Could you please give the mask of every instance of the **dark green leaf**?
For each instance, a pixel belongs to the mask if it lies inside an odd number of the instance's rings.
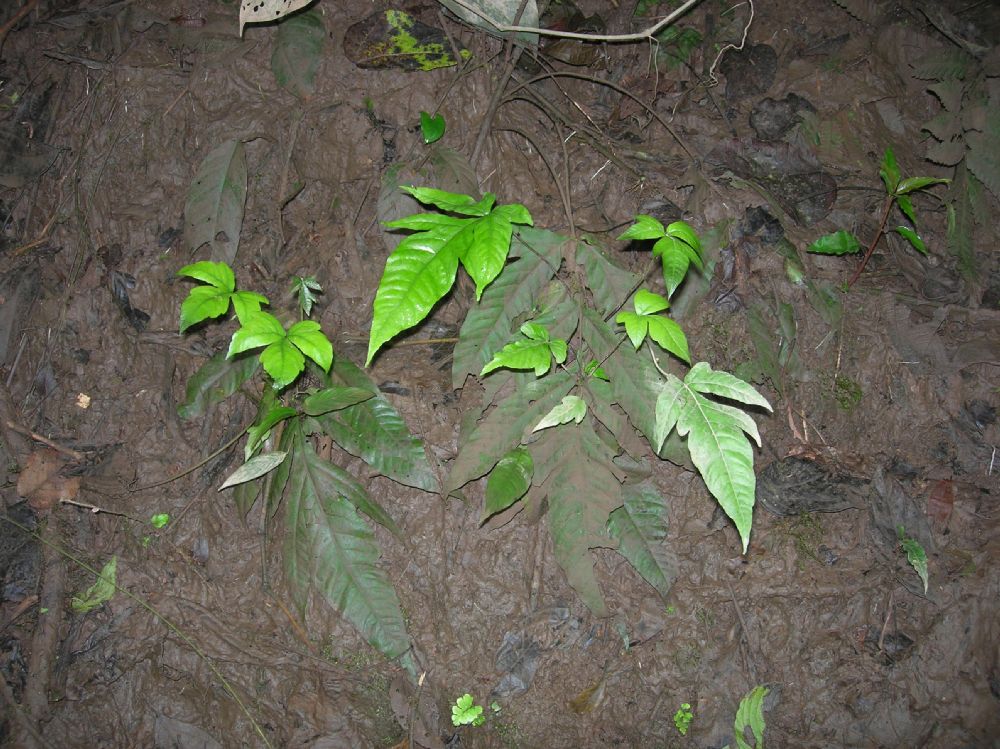
[[[916,191],[924,189],[929,186],[937,184],[947,184],[951,181],[946,179],[923,177],[912,177],[901,180],[898,185],[895,192],[896,196],[904,195]]]
[[[278,24],[271,60],[271,69],[279,85],[302,99],[309,99],[315,91],[315,78],[321,60],[326,33],[321,9],[317,6],[306,11],[287,17]]]
[[[374,397],[375,393],[367,389],[342,386],[336,386],[321,390],[307,397],[303,402],[303,412],[310,416],[318,416],[329,412],[343,409]]]
[[[905,226],[897,226],[894,230],[906,239],[915,249],[924,254],[928,254],[927,249],[925,244],[918,234],[910,228]]]
[[[276,406],[258,418],[257,422],[247,430],[248,439],[245,448],[245,461],[249,461],[252,456],[274,426],[284,420],[296,415],[296,410],[290,407]]]
[[[211,244],[211,258],[231,264],[237,254],[247,192],[248,176],[243,142],[233,140],[222,144],[209,153],[202,162],[189,189],[184,210],[184,237],[188,249],[192,254],[205,244]]]
[[[484,509],[480,521],[482,523],[495,514],[507,508],[523,497],[530,487],[533,471],[533,462],[530,452],[522,447],[518,447],[506,454],[497,464],[490,473],[486,485]]]
[[[377,395],[355,405],[316,417],[323,429],[341,448],[363,460],[384,475],[400,483],[430,492],[437,492],[440,488],[428,461],[421,441],[411,435],[403,419],[385,397],[379,393],[377,387],[365,373],[343,357],[337,357],[330,376],[332,384],[374,391]]]
[[[647,482],[636,486],[625,487],[623,491],[624,505],[611,513],[608,522],[608,529],[611,536],[619,541],[619,553],[628,560],[641,576],[665,599],[678,575],[678,564],[675,556],[666,545],[668,527],[666,502],[660,493],[651,483]]]
[[[237,392],[242,385],[253,376],[260,364],[255,357],[238,357],[231,360],[220,352],[216,354],[210,359],[188,380],[185,400],[178,408],[178,413],[182,419],[190,419],[205,415],[209,407],[218,403]]]
[[[887,148],[879,171],[880,176],[885,186],[887,194],[891,195],[895,193],[899,184],[900,178],[900,172],[895,157],[891,148]]]
[[[298,431],[293,452],[294,463],[287,485],[284,557],[285,573],[299,609],[305,610],[311,591],[317,592],[336,610],[352,623],[371,645],[390,658],[404,656],[410,645],[398,599],[387,573],[377,565],[380,553],[373,534],[350,501],[331,492],[328,474],[320,467],[311,448],[305,445],[299,427],[293,422],[288,425]]]

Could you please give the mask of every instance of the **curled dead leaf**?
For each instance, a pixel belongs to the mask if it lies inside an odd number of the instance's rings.
[[[45,512],[61,501],[75,500],[80,490],[80,476],[66,477],[58,473],[67,462],[58,452],[48,449],[40,449],[32,453],[18,479],[17,491],[20,496],[26,499],[30,507],[37,512]]]

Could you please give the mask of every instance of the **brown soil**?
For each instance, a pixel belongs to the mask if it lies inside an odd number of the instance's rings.
[[[649,45],[605,45],[583,68],[552,62],[563,78],[515,70],[539,99],[509,97],[485,123],[504,62],[505,46],[424,4],[409,9],[471,51],[471,64],[428,72],[356,67],[345,55],[345,35],[374,9],[368,3],[319,0],[328,36],[312,93],[305,101],[278,85],[270,66],[276,26],[249,26],[240,40],[234,0],[21,1],[0,9],[0,23],[32,3],[1,44],[0,127],[50,168],[6,177],[0,192],[0,409],[7,522],[0,523],[4,584],[0,618],[4,746],[33,747],[407,747],[720,747],[731,742],[739,699],[757,684],[768,685],[766,742],[775,747],[1000,747],[1000,580],[998,576],[1000,285],[994,195],[974,233],[975,275],[949,253],[943,191],[914,198],[930,254],[924,258],[896,238],[884,240],[836,316],[787,278],[773,230],[799,249],[809,279],[837,286],[851,275],[858,259],[804,254],[815,237],[843,227],[868,242],[882,217],[878,162],[891,145],[905,175],[953,176],[953,170],[926,161],[926,124],[941,108],[912,66],[930,50],[956,47],[910,0],[857,2],[757,3],[744,54],[729,49],[707,85],[718,47],[740,41],[749,7],[705,0],[682,20],[705,37],[684,66],[649,71]],[[234,269],[241,283],[285,304],[291,275],[315,275],[325,290],[315,314],[341,356],[363,363],[372,302],[389,249],[378,201],[387,168],[422,154],[418,112],[439,107],[447,122],[446,145],[470,158],[481,189],[527,206],[539,228],[596,235],[622,263],[638,269],[646,259],[615,238],[637,213],[682,216],[702,233],[722,225],[720,256],[710,288],[681,311],[696,359],[756,378],[776,413],[758,418],[764,445],[755,458],[774,491],[756,510],[748,554],[696,474],[657,460],[654,480],[670,501],[668,540],[679,574],[665,602],[617,554],[597,549],[597,572],[614,616],[595,620],[567,584],[542,527],[518,519],[498,529],[478,527],[482,487],[467,488],[467,503],[410,489],[347,462],[403,529],[410,544],[376,530],[426,680],[418,689],[321,601],[298,616],[281,577],[280,545],[263,535],[257,509],[244,522],[219,484],[242,459],[238,445],[170,482],[238,435],[254,414],[249,399],[231,398],[200,420],[177,417],[187,379],[232,333],[222,324],[179,335],[178,308],[189,287],[174,274],[193,258],[180,232],[189,186],[205,154],[228,139],[245,143],[250,186]],[[465,398],[451,389],[447,360],[427,346],[389,346],[370,370],[436,462],[455,457]],[[526,692],[506,700],[480,727],[452,727],[449,704],[466,691],[488,706],[504,635],[529,632],[537,646],[537,670]],[[988,3],[944,3],[964,35],[989,49],[1000,40],[1000,8]],[[754,315],[776,347],[782,308],[797,321],[789,358],[769,377],[752,334]],[[114,554],[122,593],[86,614],[69,606]],[[926,594],[891,533],[903,517],[928,550],[930,585]],[[822,466],[822,492],[791,500],[781,467],[801,457]],[[473,298],[463,285],[411,339],[456,330]],[[592,3],[611,33],[636,30],[633,3]],[[696,716],[685,738],[674,728],[672,715],[686,701]],[[439,186],[455,190],[469,176],[441,169]],[[163,532],[143,522],[156,512],[174,518]],[[762,227],[746,211],[757,206],[777,220]]]

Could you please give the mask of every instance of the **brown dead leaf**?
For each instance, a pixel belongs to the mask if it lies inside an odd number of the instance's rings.
[[[75,500],[80,490],[80,476],[68,477],[62,476],[58,473],[66,463],[65,458],[55,451],[48,449],[39,449],[32,453],[18,479],[17,490],[18,494],[27,500],[30,507],[37,512],[47,511],[60,501]]]
[[[953,482],[949,480],[938,480],[931,486],[927,502],[927,514],[930,519],[935,530],[942,531],[947,527],[954,503],[955,493]]]

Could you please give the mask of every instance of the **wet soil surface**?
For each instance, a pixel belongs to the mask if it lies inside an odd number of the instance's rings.
[[[975,161],[975,138],[997,138],[999,12],[994,3],[839,0],[743,5],[704,0],[680,20],[696,44],[545,45],[505,75],[508,48],[430,3],[402,6],[466,62],[425,72],[411,60],[371,59],[380,5],[320,0],[321,46],[313,84],[280,84],[271,68],[279,26],[251,25],[239,38],[235,2],[19,1],[0,7],[0,24],[32,6],[5,34],[0,65],[0,286],[0,378],[6,518],[0,527],[0,662],[6,747],[720,747],[733,742],[733,718],[742,695],[765,684],[766,742],[774,747],[1000,747],[999,405],[1000,327],[996,151]],[[719,232],[711,282],[674,302],[696,358],[754,380],[776,409],[759,415],[758,500],[748,553],[695,472],[654,459],[653,480],[670,502],[666,546],[678,573],[665,601],[619,555],[597,548],[595,569],[613,615],[599,620],[580,602],[554,558],[544,519],[479,526],[482,485],[449,499],[390,481],[348,455],[337,458],[385,506],[406,539],[374,529],[424,677],[419,686],[320,600],[297,609],[281,574],[281,544],[263,532],[259,506],[243,517],[220,483],[243,459],[237,438],[256,413],[250,391],[189,420],[177,415],[188,378],[229,340],[222,323],[178,334],[179,305],[191,286],[174,276],[182,264],[232,251],[237,278],[287,310],[289,278],[314,275],[323,288],[314,313],[340,356],[363,364],[373,298],[395,236],[379,223],[416,210],[384,187],[411,181],[525,204],[539,227],[591,236],[627,268],[642,268],[646,251],[615,239],[639,212]],[[451,388],[449,344],[388,346],[368,370],[437,466],[455,456],[464,413],[479,396]],[[841,288],[859,260],[803,252],[820,235],[844,228],[867,244],[879,229],[884,195],[877,169],[889,146],[904,173],[966,181],[913,196],[927,257],[888,234],[849,293]],[[243,144],[248,184],[243,223],[192,253],[184,234],[185,206],[202,159],[226,141]],[[667,4],[581,3],[572,28],[620,34],[646,28]],[[407,341],[452,337],[475,298],[462,284]],[[86,612],[71,607],[113,556],[121,592]],[[449,707],[466,691],[487,707],[484,725],[455,728]],[[420,110],[444,114],[447,133],[430,159],[419,129]],[[899,547],[898,526],[926,549],[927,591]],[[957,56],[976,92],[944,86]],[[965,131],[950,135],[929,122],[961,109]],[[926,157],[965,136],[970,155]],[[672,719],[682,702],[695,714],[686,737]],[[147,522],[157,512],[172,518],[162,530]]]

